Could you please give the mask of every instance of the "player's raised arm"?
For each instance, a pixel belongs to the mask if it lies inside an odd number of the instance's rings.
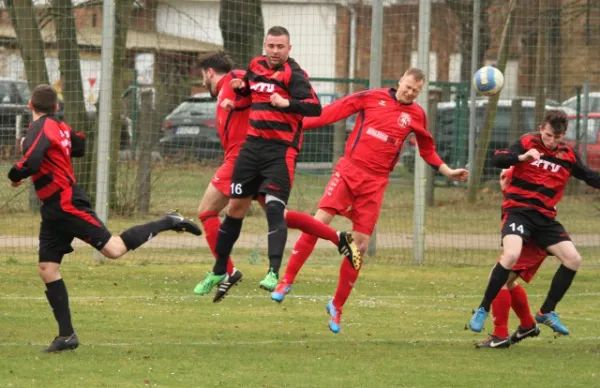
[[[368,92],[364,91],[362,92],[355,93],[337,100],[330,104],[324,107],[319,117],[308,117],[303,120],[303,129],[310,129],[319,128],[347,118],[363,109],[364,109],[364,96]]]
[[[523,145],[521,140],[518,140],[510,145],[508,149],[501,150],[497,150],[492,158],[492,164],[496,167],[505,169],[515,165],[523,161],[534,160],[538,160],[541,155],[540,155],[538,151],[534,149],[530,150],[526,150]]]

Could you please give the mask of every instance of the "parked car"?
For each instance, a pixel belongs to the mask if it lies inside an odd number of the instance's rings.
[[[14,147],[18,135],[16,126],[17,122],[17,117],[20,116],[22,121],[20,128],[26,129],[31,119],[31,114],[28,108],[28,102],[30,98],[30,91],[27,82],[22,80],[9,79],[5,78],[0,78],[0,144],[4,150],[8,147]],[[13,151],[6,151],[5,152],[10,153]]]
[[[590,92],[588,100],[588,112],[600,112],[600,92]],[[562,103],[562,105],[569,108],[574,110],[576,113],[577,107],[577,96],[573,96]],[[583,95],[580,95],[581,101],[580,100],[581,105],[580,109],[583,110]]]
[[[587,129],[583,129],[583,122],[581,114],[580,117],[579,144],[579,154],[583,159],[583,146],[585,145],[587,154],[585,162],[587,166],[597,171],[600,171],[600,113],[589,113],[588,118]],[[575,114],[568,115],[569,121],[567,132],[564,139],[568,144],[577,149],[577,115]]]
[[[456,102],[442,102],[437,105],[436,127],[430,130],[434,136],[437,152],[444,161],[454,167],[466,167],[468,160],[469,105],[465,104],[461,113],[456,109]],[[517,133],[510,134],[512,113],[512,100],[508,99],[499,100],[495,119],[495,123],[491,133],[490,141],[483,169],[482,180],[496,179],[498,171],[491,163],[491,158],[496,150],[508,147],[511,139],[515,139],[525,133],[533,131],[537,127],[534,121],[535,99],[523,97],[521,101],[521,113],[518,126],[514,127]],[[414,169],[415,151],[415,138],[411,136],[406,143],[400,160],[412,173]],[[485,112],[489,99],[485,98],[476,100],[476,132],[478,136],[483,124]],[[565,107],[558,105],[553,101],[547,101],[546,109],[554,109],[558,108],[574,114],[575,112]]]
[[[162,127],[164,135],[159,141],[159,150],[164,157],[192,157],[198,159],[217,159],[223,155],[223,151],[217,131],[215,99],[207,93],[201,93],[187,98],[168,115],[164,120]]]

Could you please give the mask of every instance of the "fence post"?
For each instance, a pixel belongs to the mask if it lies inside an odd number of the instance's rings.
[[[426,188],[425,161],[418,155],[415,159],[414,206],[414,215],[413,258],[415,264],[423,264],[425,247],[425,238],[424,234],[425,226],[425,214],[426,210],[425,195]],[[428,77],[429,74],[429,50],[431,7],[431,0],[421,0],[419,3],[419,23],[418,42],[417,65]],[[427,115],[429,108],[429,83],[425,82],[417,101]]]
[[[103,6],[102,35],[103,35],[101,51],[101,71],[99,105],[99,115],[98,113],[99,126],[97,142],[97,162],[98,160],[96,179],[96,199],[95,210],[100,220],[106,223],[108,215],[109,174],[110,152],[110,136],[111,128],[113,64],[115,21],[115,7],[113,1],[104,1]],[[94,252],[94,261],[100,262],[105,260],[98,252]]]
[[[373,0],[372,5],[371,43],[370,58],[369,83],[369,88],[372,89],[381,87],[382,42],[383,18],[383,5],[382,0]],[[374,229],[370,239],[367,254],[370,256],[374,256],[376,252],[376,229]]]

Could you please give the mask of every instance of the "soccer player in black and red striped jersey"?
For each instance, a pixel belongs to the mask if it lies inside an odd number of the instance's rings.
[[[209,246],[216,258],[216,244],[220,225],[219,214],[228,204],[234,166],[243,144],[246,140],[250,113],[251,97],[237,95],[230,85],[231,80],[238,78],[242,79],[246,74],[245,70],[233,69],[233,61],[222,51],[207,54],[200,59],[199,64],[203,78],[203,83],[213,97],[217,97],[216,116],[219,136],[225,152],[224,162],[216,172],[205,192],[198,210],[198,216],[203,225],[206,239]],[[358,249],[347,232],[339,232],[315,219],[308,214],[294,211],[285,211],[285,221],[288,227],[298,229],[316,237],[328,240],[335,244],[340,252],[349,252],[351,257],[353,252],[358,252]],[[235,284],[243,278],[242,272],[235,268],[230,258],[227,263],[227,272],[230,284]],[[209,272],[204,280],[195,287],[194,292],[199,295],[203,295],[209,292],[211,288],[211,280],[213,273]],[[262,280],[260,287],[271,291],[277,282],[268,283]],[[264,208],[264,197],[260,196],[258,200]],[[272,272],[269,272],[267,279],[271,276]]]
[[[264,43],[265,55],[255,57],[250,63],[244,79],[233,79],[229,85],[241,96],[250,96],[251,104],[246,140],[235,163],[230,190],[230,200],[227,214],[219,230],[216,246],[217,260],[210,281],[210,289],[219,284],[213,302],[221,300],[233,285],[226,271],[228,258],[239,235],[244,217],[251,204],[253,196],[265,195],[265,208],[268,225],[268,253],[271,269],[261,284],[268,289],[273,289],[277,283],[278,275],[287,238],[287,228],[284,215],[293,182],[297,155],[303,142],[302,118],[306,116],[317,116],[321,114],[321,105],[305,72],[289,55],[291,49],[289,32],[283,27],[275,26],[268,29]]]
[[[482,302],[471,318],[469,326],[474,332],[481,332],[493,301],[502,287],[506,284],[512,269],[521,254],[524,240],[529,239],[539,247],[558,258],[562,263],[554,277],[547,297],[539,312],[535,316],[536,321],[552,328],[555,332],[566,335],[570,332],[563,326],[554,310],[570,286],[581,263],[582,259],[562,224],[555,219],[557,202],[561,199],[569,177],[572,176],[585,182],[592,187],[600,189],[600,174],[585,166],[574,149],[562,141],[567,129],[567,114],[558,110],[550,110],[545,113],[539,132],[525,135],[506,150],[496,151],[493,160],[496,167],[507,168],[514,166],[513,177],[506,190],[505,199],[502,206],[503,215],[502,234],[503,254],[492,270]]]
[[[60,266],[63,256],[73,251],[71,244],[74,238],[78,238],[92,246],[108,258],[116,259],[129,251],[137,248],[162,231],[171,230],[199,235],[201,232],[197,225],[174,211],[170,211],[161,219],[127,229],[119,236],[112,236],[100,219],[96,215],[86,194],[76,183],[72,167],[71,157],[80,157],[84,155],[85,147],[85,137],[82,133],[74,132],[69,125],[57,119],[54,114],[58,108],[56,91],[50,85],[40,85],[33,91],[29,105],[33,116],[33,120],[22,143],[23,158],[12,167],[8,174],[13,187],[19,187],[27,177],[31,177],[38,197],[42,202],[40,209],[42,219],[39,238],[39,273],[47,288],[46,295],[59,327],[59,334],[44,352],[56,352],[75,348],[80,344],[72,326],[67,290],[60,272]]]

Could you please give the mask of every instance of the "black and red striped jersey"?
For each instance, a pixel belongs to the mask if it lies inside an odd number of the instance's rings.
[[[556,149],[550,150],[545,147],[539,133],[525,135],[506,150],[496,151],[493,160],[495,166],[501,168],[507,168],[514,166],[510,182],[505,191],[505,199],[502,206],[503,211],[522,209],[533,209],[551,218],[557,215],[556,206],[562,197],[569,177],[572,176],[585,182],[595,188],[600,188],[600,174],[585,166],[574,149],[565,143],[560,143]],[[542,154],[541,159],[536,161],[520,162],[517,157],[531,149],[536,149]]]
[[[265,55],[254,58],[251,62],[244,78],[245,88],[235,90],[239,95],[250,95],[252,103],[249,121],[248,136],[265,138],[291,146],[299,150],[302,144],[302,117],[307,116],[319,116],[322,110],[320,102],[310,83],[307,75],[295,61],[291,58],[282,64],[270,69]],[[278,108],[271,105],[270,100],[274,92],[291,101],[288,108]]]
[[[85,136],[81,133],[74,133],[69,125],[56,119],[53,115],[45,115],[29,125],[23,144],[23,158],[14,165],[9,172],[8,176],[11,181],[17,182],[31,176],[38,196],[43,201],[57,192],[72,186],[75,182],[72,166],[71,157],[79,157],[84,155],[85,149]]]

